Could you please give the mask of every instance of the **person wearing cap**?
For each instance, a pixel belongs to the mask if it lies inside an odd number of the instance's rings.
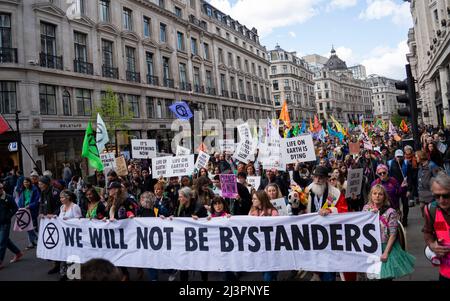
[[[412,194],[413,182],[413,176],[412,165],[406,160],[404,160],[404,154],[402,150],[398,149],[395,153],[395,159],[388,161],[389,173],[390,176],[395,178],[402,188],[402,193],[400,199],[402,206],[402,217],[401,221],[403,226],[407,226],[407,222],[409,210],[409,198]]]
[[[406,191],[406,186],[402,187],[400,183],[393,177],[389,176],[389,168],[383,164],[379,164],[376,170],[378,178],[372,182],[371,187],[379,184],[383,186],[387,192],[389,196],[389,198],[392,208],[398,211],[400,210],[400,198],[403,192]]]
[[[343,213],[348,212],[348,206],[344,195],[336,188],[329,184],[328,177],[329,179],[328,168],[321,166],[317,166],[313,172],[313,182],[304,190],[308,196],[308,200],[306,212],[309,213],[317,213],[322,216],[326,216],[330,214]],[[336,281],[336,272],[328,272],[326,273],[319,273],[320,280],[325,281]]]

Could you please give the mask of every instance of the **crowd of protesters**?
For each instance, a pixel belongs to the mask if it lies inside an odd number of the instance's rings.
[[[64,166],[63,174],[54,177],[48,170],[41,176],[35,170],[27,177],[16,171],[6,172],[0,185],[0,270],[4,267],[5,252],[8,247],[15,255],[10,263],[18,262],[24,254],[9,238],[11,220],[18,208],[26,208],[30,211],[34,228],[28,232],[28,250],[36,248],[38,237],[37,232],[39,217],[82,218],[114,221],[137,217],[172,218],[182,217],[203,218],[231,218],[238,215],[263,216],[278,216],[278,211],[269,200],[285,198],[287,202],[293,184],[307,191],[308,202],[292,210],[292,214],[317,213],[323,216],[345,212],[369,211],[379,213],[383,253],[381,259],[383,263],[380,278],[393,279],[412,273],[415,259],[400,246],[398,235],[400,224],[404,227],[408,226],[409,207],[419,203],[426,221],[424,231],[427,245],[439,256],[446,258],[440,273],[441,280],[450,280],[449,269],[450,244],[449,231],[445,234],[434,231],[434,225],[430,218],[430,208],[441,222],[446,222],[449,230],[450,188],[449,184],[450,164],[450,147],[443,151],[438,149],[441,144],[450,145],[450,135],[448,131],[427,127],[421,129],[420,149],[414,151],[413,147],[383,132],[375,134],[370,138],[374,149],[365,149],[363,141],[359,140],[357,135],[351,135],[343,141],[333,137],[315,141],[317,161],[288,165],[285,171],[271,168],[266,169],[258,162],[243,163],[233,159],[231,154],[215,153],[211,158],[207,168],[202,168],[190,176],[153,179],[148,162],[133,160],[129,161],[127,176],[118,176],[116,172],[98,173],[83,179],[73,175],[68,164]],[[345,198],[348,170],[363,168],[363,181],[361,194]],[[221,198],[220,174],[234,173],[237,177],[237,198]],[[182,271],[147,269],[148,280],[158,280],[159,273],[167,273],[170,281],[178,278],[183,281],[189,280],[190,271]],[[353,273],[314,273],[315,277],[323,281],[335,281],[338,277],[348,280],[362,279]],[[59,274],[64,281],[67,267],[65,263],[55,262],[48,274]],[[248,176],[261,176],[260,187],[253,187],[246,182]],[[360,142],[361,151],[355,155],[350,155],[349,142]],[[242,273],[225,272],[223,280],[237,280]],[[270,282],[277,279],[277,272],[264,272],[263,279]],[[122,281],[130,278],[128,267],[120,267]],[[208,272],[201,272],[201,280],[208,281]],[[139,277],[144,277],[144,270],[138,270]]]

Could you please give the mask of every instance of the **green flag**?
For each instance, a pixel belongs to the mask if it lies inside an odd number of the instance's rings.
[[[296,137],[298,135],[299,131],[299,125],[297,124],[294,129],[293,132],[293,136]]]
[[[102,162],[100,158],[96,143],[95,133],[92,128],[91,122],[89,121],[86,131],[83,143],[82,153],[82,157],[84,157],[88,159],[90,165],[94,168],[99,171],[103,171],[104,167]]]

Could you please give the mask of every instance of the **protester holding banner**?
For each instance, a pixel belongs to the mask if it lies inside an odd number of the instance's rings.
[[[4,187],[2,183],[0,183],[0,271],[4,268],[3,262],[7,248],[16,255],[9,261],[12,263],[19,261],[23,255],[19,248],[13,243],[9,237],[10,233],[11,221],[17,210],[17,205],[13,198],[4,191]]]
[[[38,227],[37,219],[39,212],[39,206],[40,192],[37,186],[33,186],[30,178],[26,178],[23,180],[22,187],[18,188],[18,192],[19,198],[18,207],[28,209],[30,212],[33,225],[34,228]],[[38,237],[34,229],[31,230],[27,231],[29,242],[28,247],[27,245],[26,250],[32,249],[36,247]]]
[[[171,202],[171,200],[163,194],[164,188],[164,184],[161,182],[157,182],[154,186],[155,207],[159,209],[159,215],[165,216],[165,217],[173,215],[174,210],[176,206],[176,203]]]
[[[173,214],[173,210],[178,206],[178,192],[181,187],[182,187],[180,183],[179,182],[179,177],[177,176],[175,177],[170,177],[169,182],[167,186],[164,191],[164,195],[169,199],[170,204],[169,209],[170,207],[172,212],[171,216]],[[159,182],[156,182],[150,191],[154,193],[154,186]],[[157,196],[157,197],[161,197],[161,195],[158,191]]]
[[[396,210],[390,206],[388,193],[382,185],[376,183],[372,188],[369,194],[368,204],[364,206],[363,211],[369,211],[379,215],[381,235],[382,249],[383,253],[381,257],[382,265],[381,270],[380,279],[386,279],[390,280],[410,274],[414,271],[415,258],[411,255],[403,250],[397,238],[397,232],[399,217]]]
[[[214,198],[214,193],[210,187],[212,185],[211,181],[208,177],[204,176],[199,178],[198,178],[195,185],[195,188],[193,197],[196,201],[198,203],[203,206],[205,206],[206,210],[209,210],[211,200]]]

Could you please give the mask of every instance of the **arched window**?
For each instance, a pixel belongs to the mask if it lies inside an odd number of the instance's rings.
[[[71,116],[71,104],[70,93],[66,90],[64,90],[63,93],[62,97],[63,105],[63,115],[66,116]]]

